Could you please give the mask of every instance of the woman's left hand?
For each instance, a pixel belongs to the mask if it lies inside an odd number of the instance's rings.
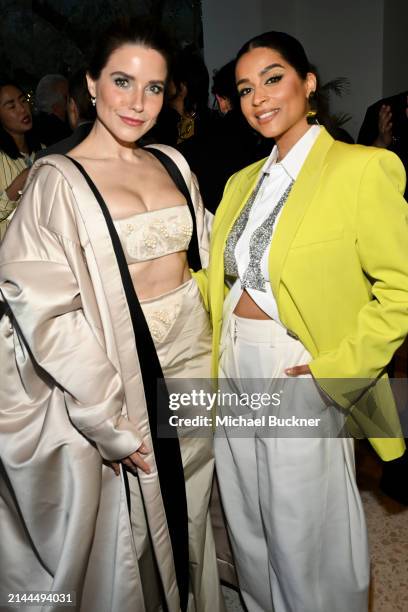
[[[112,468],[116,475],[116,476],[120,476],[120,463],[121,463],[132,472],[136,474],[136,468],[139,468],[149,475],[150,471],[150,468],[143,458],[149,451],[145,443],[142,443],[136,451],[127,457],[123,458],[120,462],[118,461],[105,462],[108,466]]]
[[[302,375],[311,375],[311,371],[308,365],[306,364],[304,365],[300,365],[288,368],[284,370],[284,372],[287,376],[296,377]]]

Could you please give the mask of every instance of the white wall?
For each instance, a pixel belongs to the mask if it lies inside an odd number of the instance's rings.
[[[235,57],[240,46],[247,40],[262,30],[262,0],[250,0],[251,8],[250,11],[247,0],[202,0],[204,46],[204,57],[211,76],[214,69],[217,69]]]
[[[204,53],[206,63],[211,75],[213,70],[219,68],[230,60],[234,58],[240,47],[250,38],[264,31],[271,29],[280,29],[288,31],[288,24],[293,24],[296,5],[296,0],[288,0],[277,2],[273,0],[202,0],[204,40]]]
[[[311,61],[318,66],[323,82],[344,75],[350,80],[351,88],[349,95],[333,102],[333,110],[350,113],[353,118],[345,127],[356,137],[367,106],[383,96],[383,61],[385,57],[387,72],[387,87],[396,87],[398,67],[388,72],[389,66],[400,51],[395,38],[404,40],[405,54],[399,58],[399,81],[405,77],[404,70],[408,56],[408,43],[403,27],[407,23],[407,19],[399,21],[400,17],[395,10],[387,10],[384,36],[384,1],[386,5],[394,3],[407,5],[404,15],[408,10],[408,0],[308,0],[202,0],[205,58],[211,74],[213,69],[221,66],[233,57],[243,43],[251,37],[269,29],[283,30],[298,37],[305,47]],[[387,41],[387,53],[384,54],[383,40]],[[398,21],[398,36],[394,35]],[[406,82],[399,90],[407,87]]]
[[[383,63],[383,0],[343,0],[337,3],[330,0],[306,0],[297,2],[295,31],[305,47],[312,63],[316,64],[320,70],[322,83],[340,76],[346,76],[350,81],[350,93],[342,98],[334,97],[332,107],[335,111],[349,113],[353,118],[344,127],[356,138],[364,116],[366,108],[382,95]]]

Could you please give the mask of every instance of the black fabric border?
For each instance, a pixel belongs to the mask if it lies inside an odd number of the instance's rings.
[[[183,176],[177,165],[172,158],[159,149],[154,148],[154,146],[148,146],[145,150],[153,154],[165,168],[172,179],[180,191],[185,197],[192,217],[193,227],[192,236],[189,245],[187,254],[189,266],[196,272],[202,268],[199,250],[199,246],[197,229],[196,216],[190,193]]]

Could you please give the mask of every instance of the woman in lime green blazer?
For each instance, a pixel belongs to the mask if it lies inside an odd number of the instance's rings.
[[[289,437],[289,429],[281,430],[254,426],[240,434],[222,418],[227,412],[220,406],[215,447],[217,471],[242,593],[249,612],[362,612],[367,609],[369,569],[365,519],[355,481],[353,441],[345,431],[368,437],[384,461],[399,457],[405,451],[397,412],[384,369],[408,332],[408,208],[402,196],[405,184],[404,168],[397,157],[385,150],[335,142],[323,127],[308,125],[309,98],[316,90],[316,80],[300,43],[288,35],[271,31],[249,41],[237,55],[236,76],[242,111],[252,127],[265,137],[274,137],[276,144],[269,159],[252,164],[229,179],[214,221],[209,268],[200,278],[213,323],[213,373],[224,390],[235,393],[262,391],[280,393],[291,376],[309,379],[291,393],[292,403],[270,408],[265,415],[286,418],[291,410],[314,416],[325,425],[315,436]],[[332,436],[344,416],[348,419],[341,436]]]

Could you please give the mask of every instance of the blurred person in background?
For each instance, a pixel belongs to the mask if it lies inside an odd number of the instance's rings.
[[[199,52],[193,46],[189,45],[176,53],[173,62],[171,77],[166,98],[166,104],[159,116],[157,125],[154,131],[160,141],[173,145],[181,145],[189,140],[190,147],[195,147],[197,140],[201,141],[204,137],[210,121],[214,114],[208,106],[209,86],[209,75],[205,64]]]
[[[42,77],[37,86],[35,92],[34,106],[35,110],[34,121],[34,126],[38,134],[40,141],[47,146],[55,143],[69,136],[71,132],[67,119],[68,80],[63,76],[58,74],[50,74]]]
[[[241,111],[235,83],[235,60],[229,62],[214,73],[212,89],[220,115],[213,137],[213,144],[208,163],[211,168],[209,173],[207,190],[210,194],[207,199],[207,207],[214,213],[221,199],[225,185],[230,176],[244,167],[269,155],[274,139],[268,139],[259,134],[249,126]]]
[[[205,207],[210,210],[214,210],[215,206],[213,192],[213,171],[214,165],[212,158],[216,154],[219,119],[218,113],[209,108],[209,74],[203,59],[199,52],[190,45],[178,52],[175,56],[169,88],[166,105],[158,119],[157,125],[153,133],[158,142],[165,142],[174,146],[180,151],[187,160],[192,171],[196,174]]]
[[[370,145],[391,150],[399,156],[404,165],[406,172],[408,169],[408,91],[404,91],[393,96],[379,100],[368,108],[359,132],[358,139],[358,143],[366,145]],[[407,199],[407,189],[404,194]]]
[[[2,240],[13,213],[18,203],[36,152],[42,147],[32,128],[32,116],[30,106],[22,89],[18,86],[8,81],[0,81],[0,241]]]
[[[379,100],[367,109],[358,137],[358,143],[387,149],[397,154],[404,165],[406,173],[408,169],[408,91],[404,91],[390,97]],[[408,506],[408,451],[402,457],[384,464],[380,487],[382,491],[400,503]],[[395,367],[398,354],[402,356],[403,360],[407,361],[408,346],[406,341],[389,365],[389,372],[390,376],[395,374]],[[406,186],[404,197],[408,199],[408,186]]]
[[[86,71],[83,68],[72,75],[69,79],[69,85],[67,111],[69,125],[72,130],[72,134],[66,138],[42,150],[36,156],[36,160],[46,155],[57,153],[65,154],[79,144],[90,132],[96,116],[95,108],[91,101],[86,80]]]

